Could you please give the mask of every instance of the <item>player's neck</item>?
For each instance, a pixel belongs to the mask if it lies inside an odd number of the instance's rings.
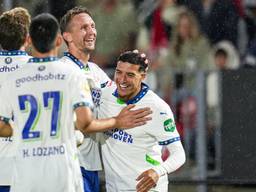
[[[46,53],[41,53],[35,50],[33,51],[32,56],[38,58],[54,57],[57,57],[57,50],[54,49]]]
[[[140,92],[141,91],[141,87],[139,88],[135,91],[129,95],[128,95],[121,97],[119,96],[120,99],[126,102],[130,101],[128,100],[133,100]]]
[[[89,52],[88,54],[87,54],[83,52],[82,51],[77,49],[70,48],[68,49],[69,53],[70,53],[85,64],[87,64],[89,60],[90,56]]]
[[[21,46],[19,50],[24,51],[25,51],[25,45]]]

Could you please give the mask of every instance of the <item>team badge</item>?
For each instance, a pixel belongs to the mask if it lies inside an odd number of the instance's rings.
[[[11,57],[7,57],[6,59],[5,57],[5,63],[8,64],[12,63],[12,58]]]
[[[42,65],[38,67],[38,68],[39,71],[43,71],[47,68],[43,65]]]
[[[167,132],[173,132],[174,131],[176,127],[174,121],[171,119],[166,119],[168,120],[164,121],[164,130]]]

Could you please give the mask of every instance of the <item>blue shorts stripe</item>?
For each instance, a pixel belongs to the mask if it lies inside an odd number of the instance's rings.
[[[177,141],[180,141],[180,137],[176,137],[165,141],[161,141],[160,140],[159,145],[168,145]]]

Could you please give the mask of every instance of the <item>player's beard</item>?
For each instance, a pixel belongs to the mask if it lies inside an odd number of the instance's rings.
[[[84,47],[83,50],[84,53],[88,53],[89,54],[95,50],[95,48],[96,40],[95,40],[92,42],[87,42],[85,38],[83,40],[83,45],[82,46]]]

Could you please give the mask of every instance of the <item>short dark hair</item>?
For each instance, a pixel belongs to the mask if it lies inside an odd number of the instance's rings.
[[[140,66],[139,69],[140,72],[146,72],[148,68],[147,58],[146,57],[142,57],[141,54],[142,53],[136,53],[131,51],[127,51],[123,53],[119,56],[117,61],[126,62],[130,63],[131,64],[138,65]]]
[[[214,55],[215,57],[220,56],[228,57],[228,54],[226,50],[222,48],[218,48],[215,53]]]
[[[32,43],[36,50],[42,53],[46,53],[53,49],[55,46],[55,40],[57,35],[59,31],[59,25],[57,19],[52,15],[48,13],[43,13],[38,15],[34,18],[32,20],[29,32],[30,36],[32,40]]]
[[[60,22],[61,33],[63,34],[65,32],[69,30],[69,26],[70,22],[74,16],[78,15],[82,13],[86,13],[87,14],[91,17],[92,17],[91,13],[89,11],[86,7],[78,6],[77,6],[73,8],[68,11],[67,12],[61,19]]]
[[[27,10],[21,7],[17,7],[17,8],[12,9],[3,13],[0,17],[0,41],[1,47],[5,50],[18,50],[22,47],[25,42],[26,37],[28,33],[29,27],[31,20],[30,15]]]

